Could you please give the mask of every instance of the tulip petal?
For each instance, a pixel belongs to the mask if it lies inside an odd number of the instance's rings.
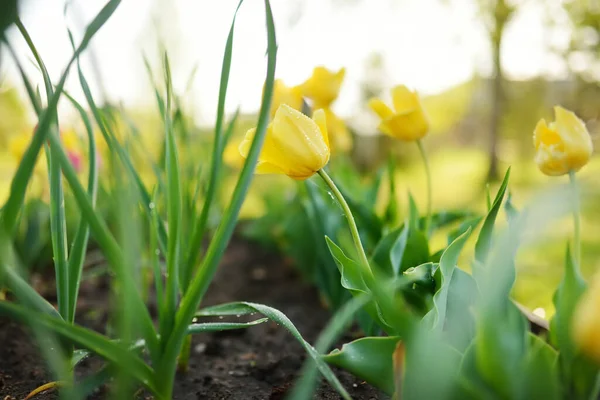
[[[410,91],[407,87],[403,85],[399,85],[392,89],[392,97],[394,108],[397,113],[406,113],[411,112],[419,108],[419,104],[420,102],[418,96],[415,92]]]
[[[554,106],[555,116],[555,127],[558,133],[564,142],[573,144],[577,143],[581,143],[582,140],[591,146],[591,139],[584,122],[580,119],[574,113],[559,106]]]
[[[383,101],[378,98],[373,98],[368,101],[368,106],[383,120],[390,118],[395,114]]]
[[[316,123],[320,130],[326,145],[327,145],[328,148],[330,146],[329,142],[329,138],[327,126],[327,120],[325,112],[323,109],[317,109],[313,114],[313,119]]]
[[[562,145],[562,140],[557,132],[549,128],[545,120],[541,119],[537,124],[534,131],[534,143],[536,150],[542,145],[546,146],[557,145]]]

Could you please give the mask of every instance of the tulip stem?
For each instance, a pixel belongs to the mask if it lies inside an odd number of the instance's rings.
[[[417,140],[417,144],[424,163],[426,173],[427,193],[427,216],[425,222],[424,231],[427,236],[431,233],[429,232],[431,223],[432,215],[432,187],[431,172],[428,158],[425,150],[421,140]]]
[[[342,208],[345,216],[349,225],[354,244],[364,267],[371,276],[372,273],[369,262],[362,244],[359,234],[358,229],[351,211],[345,199],[329,175],[322,169],[317,172],[325,182],[331,190],[336,199]]]
[[[581,231],[580,222],[580,206],[579,191],[578,186],[576,180],[575,171],[571,170],[569,173],[569,177],[572,195],[573,203],[574,234],[574,258],[579,267],[581,260],[581,246],[580,229]]]

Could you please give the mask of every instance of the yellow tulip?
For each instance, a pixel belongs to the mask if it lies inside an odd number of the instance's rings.
[[[325,107],[324,112],[326,117],[328,136],[329,134],[330,145],[332,152],[348,152],[352,147],[352,137],[343,120],[336,115],[331,109]]]
[[[334,100],[338,97],[341,86],[345,76],[345,68],[341,68],[338,72],[333,72],[322,66],[319,66],[314,68],[312,76],[301,85],[302,89],[305,96],[313,101],[313,109],[329,107]]]
[[[578,348],[587,356],[600,364],[600,340],[597,339],[600,337],[600,276],[597,276],[585,293],[584,293],[576,307],[573,317],[573,339]]]
[[[238,169],[242,168],[245,160],[241,155],[239,149],[239,143],[234,141],[229,141],[228,145],[225,148],[223,154],[223,160],[230,168]]]
[[[378,98],[374,98],[369,101],[369,107],[380,117],[381,122],[378,128],[385,134],[395,138],[407,141],[413,141],[418,140],[425,136],[429,130],[429,122],[421,103],[418,93],[411,91],[404,85],[400,85],[393,88],[391,92],[394,110],[387,106],[383,101]]]
[[[546,175],[557,176],[581,169],[589,160],[593,151],[593,146],[591,138],[585,125],[574,113],[559,106],[554,107],[555,115],[555,121],[548,124],[544,119],[540,120],[536,126],[534,133],[533,140],[536,152],[535,161],[541,171]]]
[[[303,180],[308,178],[324,167],[329,162],[330,152],[325,113],[322,109],[315,111],[312,119],[283,103],[276,112],[272,122],[268,127],[256,169],[257,174],[284,174],[296,180]],[[247,158],[255,133],[255,129],[250,129],[238,148],[242,157]]]
[[[302,91],[299,86],[290,87],[286,85],[282,80],[278,79],[274,81],[273,95],[272,102],[270,112],[272,118],[275,114],[275,113],[281,104],[286,104],[291,107],[297,110],[301,111],[303,107],[303,102]]]

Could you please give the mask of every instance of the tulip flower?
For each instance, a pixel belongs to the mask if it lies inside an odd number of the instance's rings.
[[[225,164],[232,168],[237,169],[242,168],[245,160],[241,155],[239,149],[239,143],[232,141],[230,141],[225,148],[223,152],[223,160]]]
[[[577,171],[583,167],[590,159],[593,149],[591,138],[585,125],[574,113],[559,106],[554,107],[555,115],[555,121],[548,124],[544,119],[540,120],[536,126],[534,133],[533,140],[536,152],[535,161],[539,168],[545,175],[558,176]]]
[[[330,152],[325,113],[322,109],[315,111],[312,119],[283,103],[277,110],[272,122],[268,126],[265,138],[256,169],[257,174],[284,174],[296,180],[303,180],[310,177],[320,170],[329,162]],[[243,158],[247,158],[255,133],[255,129],[250,129],[238,149]]]
[[[409,90],[405,85],[400,85],[393,88],[391,92],[393,104],[393,110],[389,107],[379,98],[374,98],[369,101],[369,107],[382,119],[378,129],[387,135],[395,138],[407,141],[415,141],[424,137],[429,132],[429,124],[428,119],[424,111],[419,97],[417,93]]]
[[[296,110],[301,111],[303,106],[304,100],[302,96],[302,91],[299,86],[289,87],[282,80],[278,79],[274,81],[273,95],[270,112],[272,118],[281,104],[286,104]]]
[[[345,74],[345,67],[336,72],[331,71],[322,66],[319,66],[314,68],[312,76],[301,85],[301,87],[305,96],[313,101],[313,108],[316,109],[329,107],[338,96]]]
[[[332,152],[348,152],[352,147],[352,137],[343,120],[336,115],[330,108],[323,109],[325,114],[327,123],[327,128]]]
[[[600,364],[600,335],[600,276],[597,276],[587,290],[580,299],[573,316],[573,339],[578,348],[588,357]]]

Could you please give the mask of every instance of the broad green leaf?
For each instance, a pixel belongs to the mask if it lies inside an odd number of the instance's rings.
[[[518,308],[505,298],[504,308],[492,307],[485,307],[477,310],[481,314],[477,322],[477,335],[475,339],[476,348],[476,366],[483,380],[500,396],[507,398],[516,398],[519,394],[519,383],[523,373],[523,360],[528,351],[528,324],[525,318]]]
[[[446,343],[438,332],[426,329],[423,325],[419,325],[410,336],[403,341],[405,348],[405,358],[403,368],[403,378],[398,382],[401,387],[396,388],[399,398],[410,400],[427,399],[451,399],[456,398],[458,374],[461,358],[460,354]]]
[[[484,217],[478,216],[474,216],[476,217],[469,218],[465,220],[455,229],[448,234],[447,241],[448,245],[465,232],[469,230],[474,230],[479,224]]]
[[[569,245],[567,247],[565,261],[565,270],[563,278],[554,295],[553,300],[556,311],[550,323],[550,341],[560,352],[560,360],[566,370],[568,376],[569,365],[573,360],[577,352],[571,333],[572,325],[571,321],[574,311],[579,299],[586,289],[586,284],[580,273],[576,263],[572,256]]]
[[[512,202],[512,195],[509,191],[505,204],[504,205],[504,209],[507,216],[507,218],[509,222],[513,220],[518,216],[519,212],[514,206]]]
[[[409,193],[409,207],[408,224],[409,230],[417,231],[421,229],[421,223],[420,225],[419,211],[415,201],[411,193]]]
[[[454,272],[457,267],[457,263],[459,255],[470,236],[471,231],[469,230],[457,238],[446,250],[443,254],[440,261],[439,268],[441,275],[441,286],[433,298],[434,303],[434,307],[424,318],[424,322],[429,328],[438,332],[442,332],[447,316],[450,288]]]
[[[474,213],[468,210],[442,210],[432,214],[431,221],[431,228],[432,232],[449,226],[456,223],[464,221],[468,219],[475,218],[476,216]],[[423,215],[419,221],[420,226],[423,226],[427,217]]]
[[[391,250],[404,230],[404,226],[397,228],[383,236],[377,244],[373,252],[370,257],[371,264],[377,266],[382,272],[386,273],[390,276],[393,276],[394,269],[391,258]]]
[[[473,310],[479,297],[476,283],[471,275],[457,268],[453,274],[448,290],[448,302],[446,312],[446,319],[444,325],[444,336],[449,344],[461,352],[464,352],[467,347],[471,344],[475,334],[475,317]]]
[[[336,349],[323,357],[328,363],[342,368],[350,372],[354,375],[381,389],[390,395],[394,392],[394,373],[392,355],[400,338],[396,336],[392,337],[365,337],[343,345],[341,349]]]
[[[248,302],[234,302],[202,309],[196,313],[196,317],[209,316],[219,316],[242,315],[260,313],[288,330],[301,345],[316,364],[319,370],[325,378],[340,394],[345,399],[350,399],[349,395],[322,357],[302,336],[290,320],[280,311],[264,305]]]
[[[263,323],[269,320],[268,318],[262,318],[253,321],[240,323],[226,322],[214,322],[196,323],[189,325],[188,330],[188,334],[196,334],[206,332],[217,332],[221,331],[230,330],[242,329]]]
[[[558,369],[558,355],[556,351],[541,338],[530,333],[529,335],[530,345],[525,360],[524,374],[520,377],[522,386],[520,394],[521,398],[530,399],[558,400],[563,398],[561,391]]]
[[[558,362],[564,387],[564,393],[568,396],[579,398],[590,398],[596,386],[598,371],[598,367],[583,356],[577,350],[572,337],[572,317],[577,304],[587,286],[571,253],[569,245],[567,246],[565,262],[565,274],[554,295],[553,300],[556,311],[550,323],[550,341],[559,351]]]
[[[429,261],[429,248],[428,239],[422,231],[412,229],[410,224],[405,224],[404,228],[398,236],[390,251],[389,255],[394,276],[398,276],[409,268],[415,267]]]
[[[347,257],[341,249],[330,239],[326,235],[325,239],[332,255],[339,269],[341,277],[341,285],[354,294],[363,293],[367,293],[368,289],[363,279],[361,268],[362,268],[359,264]]]

